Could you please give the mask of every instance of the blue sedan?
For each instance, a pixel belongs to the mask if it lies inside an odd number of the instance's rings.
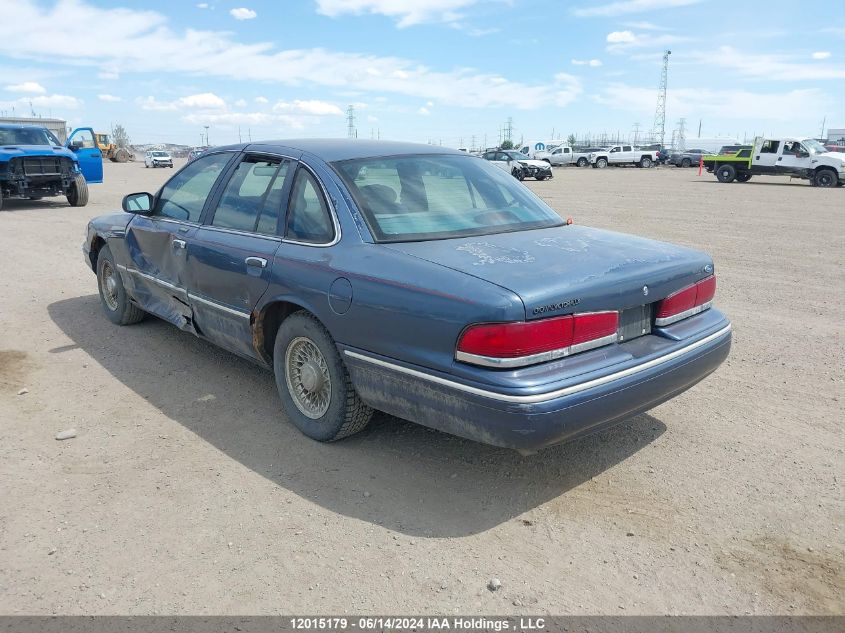
[[[134,324],[150,314],[272,370],[286,417],[308,436],[322,442],[340,439],[366,427],[374,409],[474,440],[528,452],[601,430],[674,397],[713,372],[729,354],[731,323],[713,305],[716,283],[712,258],[694,250],[624,234],[569,224],[518,181],[481,159],[437,146],[325,139],[269,142],[214,148],[186,165],[157,192],[126,195],[121,212],[92,219],[83,248],[86,262],[96,274],[104,314],[116,325]]]

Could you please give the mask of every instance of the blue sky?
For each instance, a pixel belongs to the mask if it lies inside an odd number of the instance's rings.
[[[135,142],[199,143],[205,124],[212,144],[232,143],[251,134],[252,139],[315,136],[346,136],[346,107],[355,104],[358,135],[458,145],[494,144],[505,121],[512,116],[515,138],[544,139],[553,134],[632,133],[638,123],[641,134],[652,129],[663,48],[671,48],[667,118],[667,141],[681,116],[687,119],[688,136],[696,136],[700,120],[703,138],[771,133],[819,135],[825,117],[829,127],[845,127],[845,11],[813,11],[793,0],[716,3],[697,0],[210,0],[204,3],[185,0],[0,0],[4,20],[0,24],[0,111],[50,115],[103,130],[120,121]]]

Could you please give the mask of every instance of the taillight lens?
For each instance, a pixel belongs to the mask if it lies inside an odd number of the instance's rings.
[[[656,313],[655,326],[665,326],[697,314],[710,308],[716,289],[716,276],[710,276],[692,285],[675,292],[659,302]]]
[[[615,342],[618,328],[618,312],[613,311],[564,316],[527,322],[476,324],[465,329],[458,342],[455,359],[469,363],[502,368],[523,366],[547,361]]]

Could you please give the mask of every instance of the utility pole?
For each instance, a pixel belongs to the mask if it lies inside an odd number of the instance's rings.
[[[641,123],[637,122],[634,125],[634,134],[633,145],[638,145],[639,137],[640,124]]]
[[[476,145],[476,135],[473,134],[472,137],[471,148],[469,149],[473,152],[475,152],[477,150]]]
[[[513,128],[513,122],[512,117],[508,117],[506,124],[505,131],[505,140],[512,142]]]
[[[698,133],[697,138],[701,138],[702,119],[700,119],[698,129]]]
[[[821,127],[820,138],[822,139],[826,139],[825,132],[826,120],[826,116],[825,116],[822,122]]]
[[[207,146],[211,146],[210,145],[208,134],[209,125],[205,125],[204,128],[205,128],[206,144]]]
[[[357,131],[355,125],[355,120],[354,105],[350,104],[347,109],[347,128],[348,138],[357,138]]]
[[[240,125],[238,128],[239,143],[242,143],[241,130]]]
[[[671,55],[671,50],[665,49],[663,56],[660,84],[658,90],[658,96],[653,129],[654,142],[658,143],[662,146],[664,144],[665,136],[666,103],[667,93],[669,56]]]

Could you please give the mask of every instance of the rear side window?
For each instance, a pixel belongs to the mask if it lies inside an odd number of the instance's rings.
[[[289,161],[263,157],[247,156],[237,167],[228,182],[210,224],[217,227],[266,234],[276,234],[279,214],[282,207],[282,197]]]
[[[324,244],[332,241],[334,237],[334,229],[326,201],[314,176],[307,169],[301,168],[297,171],[292,188],[286,224],[286,238],[293,240],[316,244]]]
[[[169,181],[162,189],[156,204],[154,215],[167,217],[190,222],[199,222],[201,214],[207,198],[220,175],[231,159],[232,153],[218,153],[199,158],[188,165]]]

